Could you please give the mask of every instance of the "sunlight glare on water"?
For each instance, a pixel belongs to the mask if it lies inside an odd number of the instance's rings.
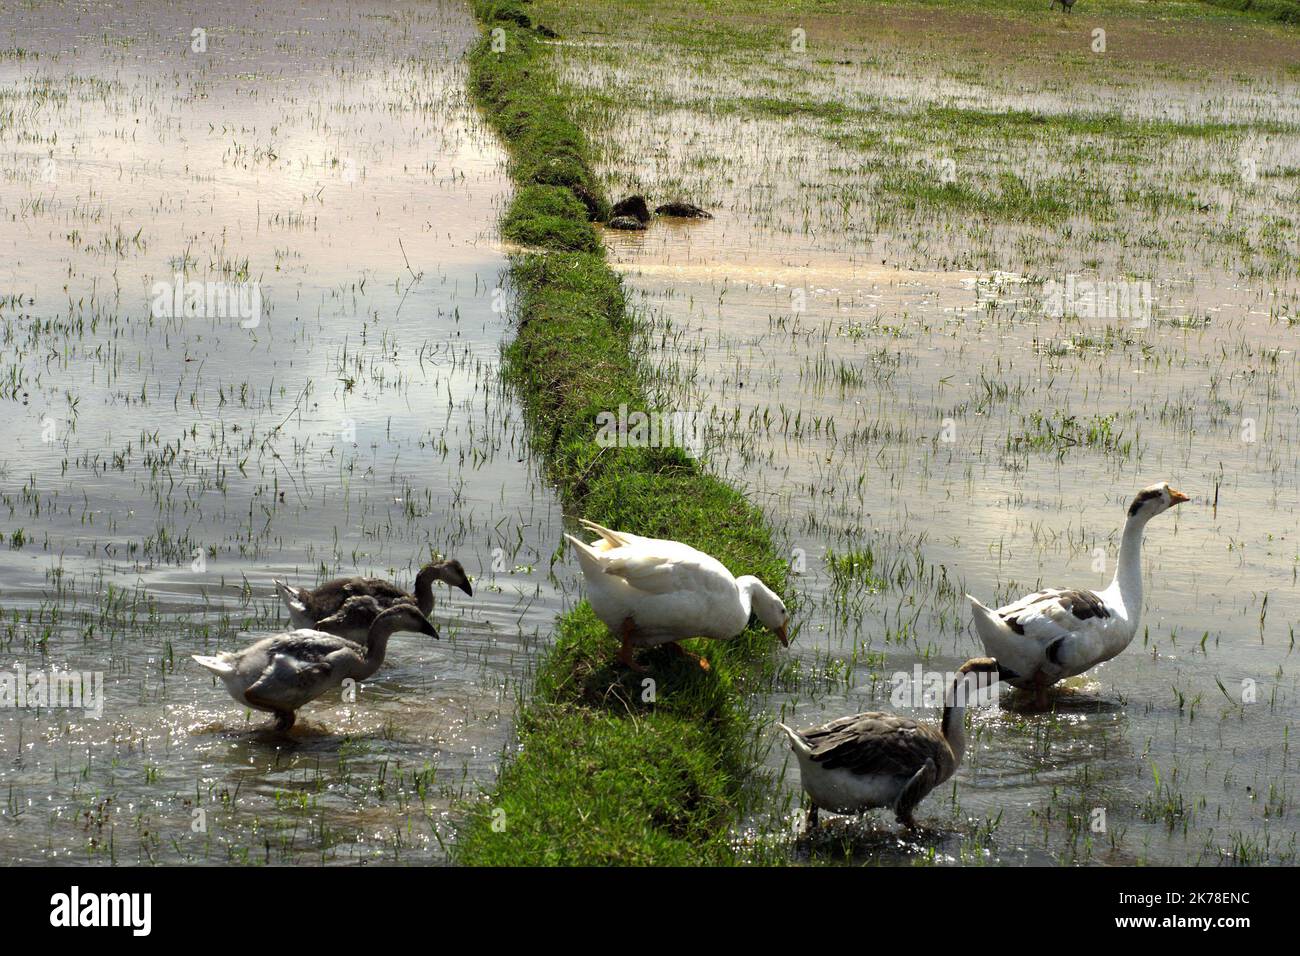
[[[507,319],[495,225],[507,188],[502,152],[465,99],[463,52],[476,33],[461,4],[110,4],[88,1],[6,7],[0,14],[0,213],[2,357],[0,667],[103,672],[107,700],[100,720],[73,710],[0,710],[0,845],[11,862],[417,862],[443,859],[452,801],[493,782],[521,682],[561,598],[548,562],[558,534],[559,508],[529,466],[517,410],[496,376]],[[459,557],[474,580],[473,598],[439,585],[433,617],[442,641],[400,633],[355,704],[325,698],[305,708],[290,742],[270,736],[190,655],[234,648],[286,625],[271,579],[310,585],[335,575],[378,574],[406,586],[433,553]],[[181,281],[259,290],[261,313],[178,314],[154,287]]]

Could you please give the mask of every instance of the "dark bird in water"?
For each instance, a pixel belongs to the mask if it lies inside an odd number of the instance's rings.
[[[682,201],[674,201],[657,206],[655,210],[656,215],[683,218],[690,218],[709,219],[713,218],[712,214],[700,207],[691,203]]]
[[[644,197],[637,195],[633,195],[618,202],[611,208],[611,219],[622,217],[631,217],[643,224],[650,222],[651,215]]]
[[[371,596],[377,601],[381,610],[403,603],[415,605],[426,618],[433,611],[433,583],[439,580],[458,588],[472,597],[473,592],[468,576],[459,561],[453,559],[426,564],[417,575],[414,596],[383,579],[359,577],[334,579],[312,590],[292,586],[276,579],[274,583],[289,612],[292,624],[297,628],[314,628],[322,620],[336,614],[350,597]],[[367,632],[363,629],[339,635],[359,642],[364,640]]]
[[[914,810],[932,789],[950,778],[960,764],[965,750],[964,712],[971,693],[992,688],[999,680],[1016,677],[990,658],[975,658],[963,663],[946,695],[939,726],[889,712],[868,712],[840,718],[818,727],[797,731],[780,723],[800,764],[802,785],[812,801],[808,816],[808,827],[816,826],[819,807],[835,813],[854,814],[873,808],[892,808],[900,824],[915,828]]]
[[[230,697],[252,708],[276,715],[275,729],[284,733],[293,726],[298,708],[343,684],[348,678],[359,682],[371,676],[383,664],[390,635],[401,630],[416,631],[438,639],[437,632],[425,615],[409,602],[381,609],[374,596],[356,596],[345,601],[338,613],[319,622],[317,629],[301,629],[265,638],[240,651],[219,653],[213,656],[193,655],[195,662],[223,680]],[[361,627],[366,635],[364,643],[358,643],[332,632],[353,632]]]

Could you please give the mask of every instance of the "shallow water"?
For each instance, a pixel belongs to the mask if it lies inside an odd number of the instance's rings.
[[[503,259],[493,231],[507,187],[501,151],[465,99],[463,53],[475,30],[461,4],[271,3],[245,9],[88,1],[5,8],[0,14],[0,247],[3,251],[0,458],[0,667],[103,672],[107,699],[99,720],[76,710],[0,709],[0,849],[11,862],[417,862],[443,859],[453,801],[492,781],[539,635],[548,633],[568,572],[550,567],[560,511],[529,465],[517,409],[497,381],[498,347],[508,330]],[[401,633],[355,704],[323,699],[304,709],[290,741],[260,731],[267,718],[237,705],[189,656],[238,646],[286,624],[271,579],[309,584],[336,575],[373,572],[407,585],[432,553],[459,557],[474,580],[473,598],[439,585],[433,618],[442,641]],[[169,316],[152,288],[180,271],[189,282],[257,283],[263,309]],[[206,51],[194,50],[195,29],[206,30]]]
[[[652,204],[682,195],[715,211],[711,222],[654,221],[646,233],[605,233],[606,244],[652,325],[644,346],[660,374],[661,403],[711,420],[710,465],[760,502],[791,554],[799,633],[772,685],[753,697],[756,711],[802,727],[861,710],[888,709],[895,673],[948,672],[981,651],[963,595],[969,592],[993,606],[1043,586],[1104,587],[1113,571],[1126,506],[1139,487],[1166,478],[1195,499],[1150,523],[1144,553],[1146,604],[1138,637],[1124,654],[1065,685],[1051,714],[1030,713],[1016,697],[974,712],[966,764],[921,807],[927,833],[905,839],[885,813],[831,824],[813,840],[798,840],[799,771],[776,732],[764,760],[782,795],[736,834],[737,841],[803,858],[909,862],[1294,863],[1296,853],[1295,764],[1288,745],[1300,712],[1296,681],[1298,422],[1295,233],[1273,254],[1227,233],[1267,234],[1270,219],[1292,220],[1299,135],[1294,76],[1217,73],[1130,61],[1080,88],[1067,73],[1043,90],[1047,53],[1025,66],[976,58],[960,39],[939,48],[827,19],[804,60],[762,43],[672,48],[685,29],[597,34],[557,47],[557,59],[584,106],[615,193],[645,192]],[[880,178],[896,167],[924,167],[946,152],[981,162],[980,175],[1060,176],[1059,154],[1085,145],[1097,153],[1110,198],[1050,223],[984,221],[941,208],[897,209]],[[1184,118],[1247,124],[1239,133],[1175,137],[1156,163],[1141,160],[1142,145],[1091,134],[1004,142],[965,130],[945,140],[925,112],[934,106],[1072,115],[1119,110],[1132,122]],[[1070,275],[1101,281],[1136,278],[1151,283],[1150,314],[1051,315],[1044,282]],[[774,118],[741,102],[759,95],[880,110],[861,119]],[[1172,182],[1191,186],[1207,205],[1185,214],[1118,198],[1126,187],[1148,196]],[[1260,141],[1257,179],[1232,175],[1236,153]]]

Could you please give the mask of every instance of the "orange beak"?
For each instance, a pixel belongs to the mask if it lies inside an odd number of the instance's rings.
[[[1171,488],[1170,492],[1171,502],[1173,506],[1191,500],[1190,496]]]
[[[776,629],[776,633],[783,647],[789,647],[789,641],[787,627],[784,623]]]

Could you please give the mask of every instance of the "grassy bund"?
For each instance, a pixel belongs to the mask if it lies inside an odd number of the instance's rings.
[[[1208,4],[1228,9],[1256,14],[1264,18],[1292,24],[1300,24],[1300,3],[1295,0],[1203,0]]]
[[[682,449],[602,447],[596,443],[597,414],[620,407],[652,411],[632,350],[633,326],[618,277],[608,267],[591,222],[609,209],[589,164],[588,145],[546,68],[542,37],[550,32],[532,23],[526,5],[479,1],[473,6],[486,34],[470,54],[471,92],[509,150],[516,192],[501,224],[504,237],[529,248],[511,262],[518,307],[518,335],[506,351],[506,373],[522,397],[532,440],[569,513],[638,533],[682,540],[719,557],[735,573],[755,573],[780,592],[786,569],[761,515],[737,490],[707,474]],[[717,864],[735,859],[727,836],[743,802],[754,728],[742,701],[745,683],[770,660],[776,637],[752,628],[735,641],[708,644],[709,672],[662,649],[642,654],[650,673],[633,675],[614,661],[615,641],[585,603],[557,619],[554,645],[539,666],[531,700],[522,702],[517,722],[519,752],[505,762],[494,794],[472,808],[460,832],[453,859],[460,864]]]

